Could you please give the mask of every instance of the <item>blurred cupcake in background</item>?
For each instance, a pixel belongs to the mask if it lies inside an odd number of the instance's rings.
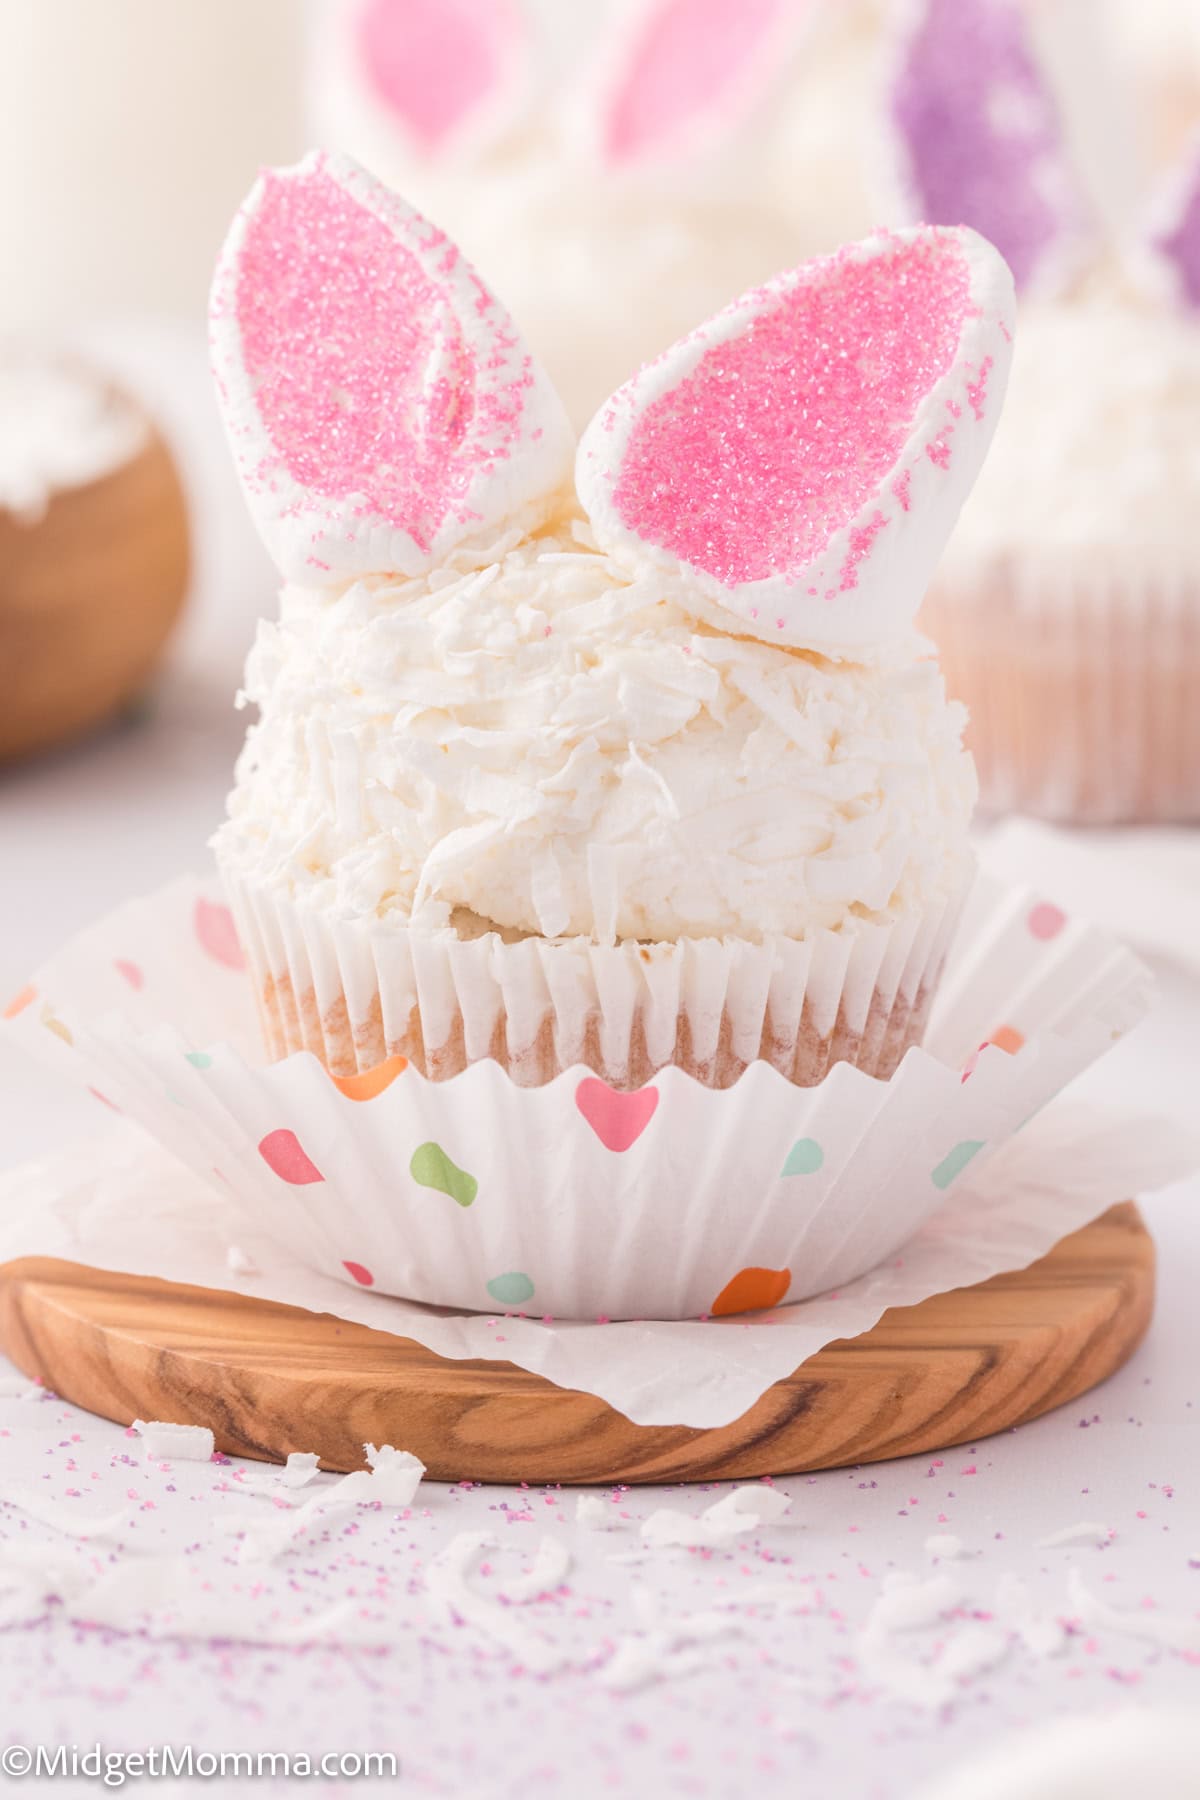
[[[188,580],[189,542],[184,498],[174,458],[138,401],[88,365],[53,352],[12,345],[0,354],[0,760],[24,756],[70,739],[105,720],[134,697],[149,674],[182,607]]]
[[[1200,127],[1200,9],[1195,0],[1105,0],[1103,28],[1107,31],[1123,72],[1131,79],[1141,141],[1148,159],[1155,168],[1170,167],[1184,155],[1190,139]]]
[[[326,0],[317,15],[311,70],[312,109],[318,142],[351,155],[450,231],[512,309],[580,428],[608,392],[702,318],[781,268],[869,229],[873,223],[858,145],[875,40],[877,0],[595,0],[583,7],[556,0]]]
[[[971,224],[994,240],[1012,265],[1021,297],[1019,330],[1006,416],[923,608],[921,622],[938,644],[950,691],[967,702],[984,806],[1082,823],[1200,818],[1200,554],[1193,525],[1200,507],[1200,196],[1197,166],[1175,174],[1167,213],[1122,173],[1133,161],[1113,66],[1088,65],[1097,40],[1081,29],[1078,8],[1056,0],[1035,9],[1016,0],[915,0],[892,47],[886,119],[900,204],[909,215]]]

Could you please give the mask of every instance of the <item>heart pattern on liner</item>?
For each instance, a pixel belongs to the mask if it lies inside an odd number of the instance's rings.
[[[641,1137],[653,1117],[659,1102],[658,1090],[651,1085],[630,1092],[615,1090],[598,1077],[587,1077],[580,1082],[575,1096],[578,1109],[604,1146],[615,1153],[625,1152]]]

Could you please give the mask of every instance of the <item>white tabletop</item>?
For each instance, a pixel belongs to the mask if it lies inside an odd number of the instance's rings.
[[[820,1795],[825,1800],[906,1800],[952,1762],[1035,1721],[1071,1710],[1100,1717],[1123,1705],[1194,1708],[1200,1683],[1200,1216],[1200,1182],[1186,1183],[1145,1207],[1160,1248],[1160,1297],[1153,1331],[1124,1371],[1092,1395],[1031,1426],[942,1455],[778,1482],[793,1501],[787,1517],[715,1549],[649,1549],[638,1525],[663,1505],[698,1515],[722,1490],[635,1491],[611,1497],[612,1531],[577,1525],[572,1493],[423,1485],[410,1509],[362,1508],[317,1520],[296,1546],[264,1566],[239,1564],[232,1529],[279,1513],[270,1496],[250,1497],[237,1464],[153,1460],[138,1439],[51,1398],[5,1397],[0,1362],[0,1492],[95,1517],[127,1513],[113,1539],[71,1544],[50,1524],[8,1501],[0,1506],[0,1619],[4,1619],[4,1552],[41,1545],[129,1572],[141,1557],[151,1588],[169,1551],[200,1569],[216,1613],[183,1636],[144,1636],[55,1603],[41,1620],[0,1631],[0,1742],[131,1749],[165,1742],[206,1751],[395,1751],[408,1792],[442,1795]],[[229,703],[254,611],[272,604],[271,575],[241,521],[195,358],[142,340],[135,356],[182,434],[204,530],[196,609],[144,718],[33,766],[0,774],[0,994],[17,988],[40,957],[103,909],[203,860],[243,728]],[[1160,1010],[1086,1080],[1090,1094],[1194,1119],[1200,983],[1164,966]],[[484,1530],[499,1540],[475,1586],[498,1594],[549,1535],[568,1550],[571,1563],[549,1596],[499,1610],[554,1646],[552,1673],[529,1673],[487,1622],[457,1621],[428,1570],[456,1533]],[[0,1048],[0,1167],[93,1130],[94,1110]],[[933,1624],[882,1640],[865,1629],[891,1572],[948,1577]],[[278,1635],[279,1620],[349,1599],[348,1647],[256,1647],[225,1636]],[[917,1666],[946,1654],[962,1669],[947,1703]],[[1103,1539],[1046,1547],[1040,1541],[1082,1523],[1103,1527]],[[612,1656],[619,1654],[642,1665],[641,1686],[612,1687]],[[938,1561],[928,1539],[956,1537],[964,1554]]]

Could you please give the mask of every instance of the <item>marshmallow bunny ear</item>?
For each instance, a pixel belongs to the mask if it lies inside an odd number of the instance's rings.
[[[1177,304],[1189,310],[1200,311],[1200,142],[1198,138],[1181,166],[1172,176],[1157,208],[1157,223],[1151,234],[1150,250],[1170,285],[1171,296]]]
[[[373,102],[385,112],[391,125],[421,153],[440,157],[478,137],[516,106],[526,74],[529,33],[518,0],[356,0],[346,9],[343,28],[351,34],[351,57]]]
[[[941,224],[968,224],[983,233],[1006,257],[1019,289],[1054,287],[1069,273],[1091,238],[1090,207],[1058,91],[1051,81],[1043,44],[1035,39],[1030,9],[1020,0],[908,0],[906,17],[895,42],[886,115],[895,172],[909,216]]]
[[[628,568],[647,562],[682,576],[700,605],[735,614],[753,635],[843,655],[905,634],[993,435],[1007,377],[1015,301],[1010,273],[993,248],[970,230],[920,228],[874,236],[752,291],[648,366],[600,409],[581,440],[575,480],[600,544]]]
[[[600,149],[603,162],[614,170],[648,161],[680,159],[720,136],[749,113],[775,73],[780,48],[795,25],[796,15],[807,11],[816,0],[634,0],[606,83],[600,123]]]
[[[218,265],[211,305],[211,339],[222,413],[251,510],[281,573],[293,580],[322,586],[366,572],[421,574],[459,545],[489,546],[501,523],[535,524],[570,477],[574,438],[561,404],[507,315],[448,238],[347,159],[314,155],[291,170],[265,171],[236,219]]]

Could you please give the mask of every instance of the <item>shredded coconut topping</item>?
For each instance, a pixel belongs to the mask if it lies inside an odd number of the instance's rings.
[[[662,571],[628,572],[597,551],[583,522],[571,518],[534,537],[508,536],[482,568],[463,555],[421,579],[364,578],[338,591],[285,588],[279,622],[260,624],[243,695],[262,709],[242,756],[217,854],[229,871],[340,916],[542,935],[649,941],[732,935],[754,940],[894,916],[944,901],[963,882],[975,776],[961,742],[965,713],[946,701],[938,669],[909,645],[890,662],[867,668],[728,634],[696,619]]]

